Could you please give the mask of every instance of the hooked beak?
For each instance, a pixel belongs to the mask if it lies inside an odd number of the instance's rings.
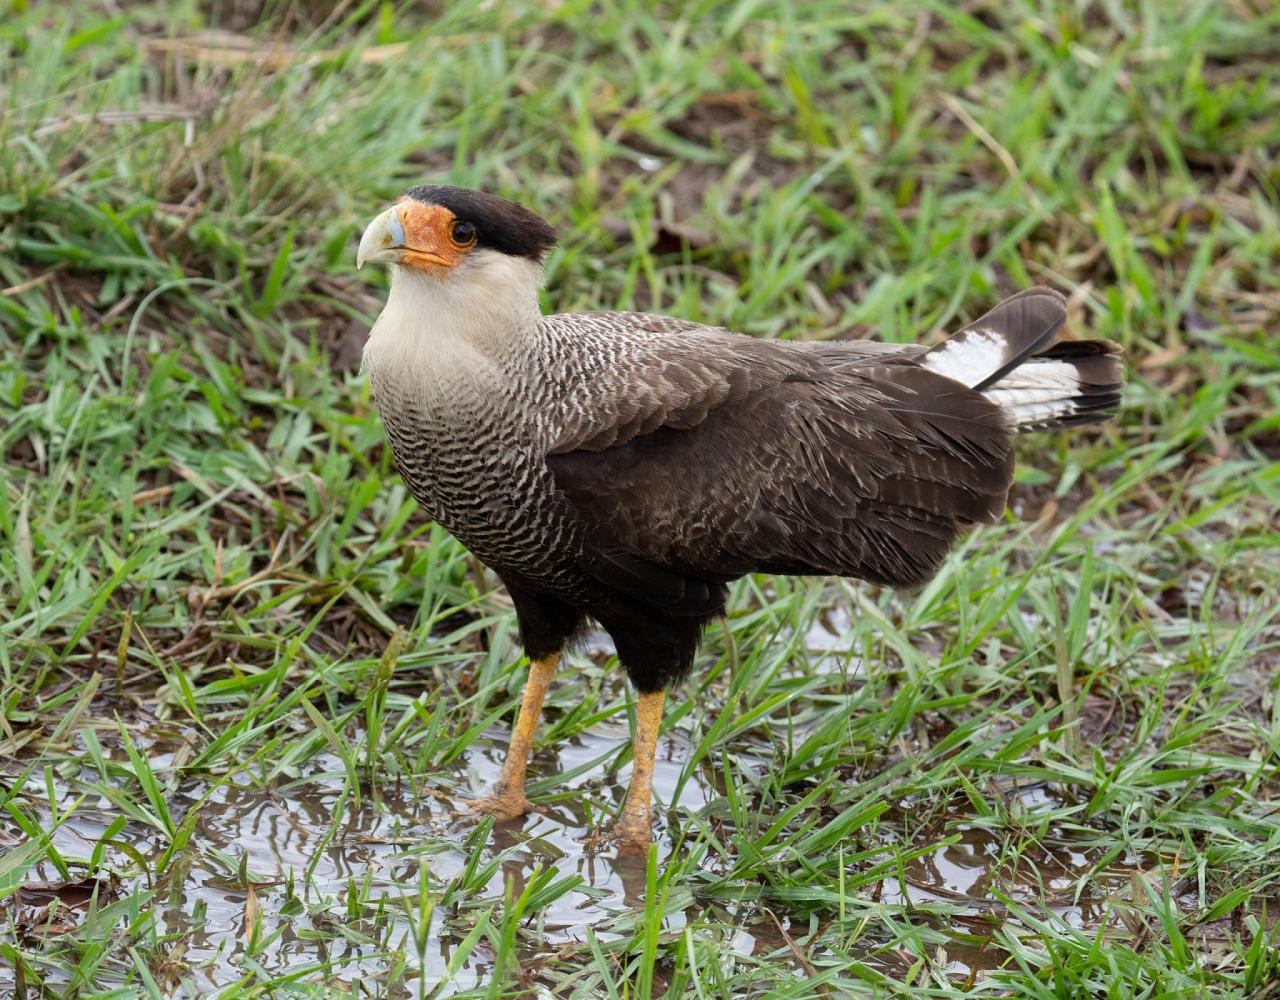
[[[356,264],[358,270],[367,262],[377,262],[398,263],[403,259],[407,250],[403,225],[396,208],[392,207],[379,215],[370,222],[362,236],[357,253]]]

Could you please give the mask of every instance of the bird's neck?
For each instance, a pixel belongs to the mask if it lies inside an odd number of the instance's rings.
[[[460,379],[474,381],[503,367],[504,360],[520,353],[537,330],[540,319],[538,295],[542,269],[533,262],[500,254],[486,254],[461,266],[441,279],[409,267],[393,265],[390,294],[364,348],[364,362],[376,379],[408,380],[422,384]]]

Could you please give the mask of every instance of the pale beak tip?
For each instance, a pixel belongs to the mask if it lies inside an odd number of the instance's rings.
[[[395,252],[403,249],[405,245],[405,236],[402,224],[394,207],[387,210],[372,220],[362,235],[356,256],[356,266],[358,271],[366,261],[383,261],[394,262],[397,258]]]

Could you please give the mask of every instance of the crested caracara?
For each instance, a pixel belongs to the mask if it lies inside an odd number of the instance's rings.
[[[935,573],[949,548],[970,526],[1000,519],[1012,478],[1016,434],[1099,421],[1117,404],[1123,366],[1117,345],[1100,341],[1058,341],[1067,314],[1061,294],[1037,287],[1015,295],[936,346],[766,341],[662,315],[610,312],[542,315],[538,297],[544,259],[557,237],[542,217],[505,199],[454,186],[415,186],[366,227],[356,261],[391,265],[390,296],[369,337],[363,356],[399,472],[422,508],[499,575],[512,597],[531,670],[503,769],[493,792],[475,806],[506,819],[528,812],[524,773],[544,696],[561,653],[591,618],[608,631],[638,696],[633,779],[615,832],[623,848],[647,846],[651,835],[651,776],[664,690],[687,675],[705,623],[723,613],[728,584],[747,573],[841,575],[897,586],[918,585]]]

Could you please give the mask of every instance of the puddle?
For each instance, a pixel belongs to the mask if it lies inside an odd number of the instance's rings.
[[[804,661],[806,670],[820,674],[841,674],[846,681],[859,676],[863,670],[862,657],[854,652],[854,622],[849,608],[843,601],[830,605],[814,616],[803,638],[803,647],[806,654]]]
[[[1112,898],[1128,893],[1137,866],[1132,860],[1112,861],[1104,870],[1095,872],[1102,854],[1058,846],[1053,849],[1024,851],[1016,860],[1001,858],[1007,838],[980,828],[960,825],[950,831],[958,840],[903,864],[902,878],[884,882],[879,901],[890,904],[907,904],[928,913],[929,904],[946,904],[947,916],[930,920],[940,929],[956,931],[986,940],[1009,918],[1008,909],[994,891],[1037,912],[1049,911],[1078,930],[1095,930],[1107,921]],[[946,945],[946,971],[960,975],[996,967],[1008,956],[958,939]],[[1080,878],[1091,875],[1085,891],[1076,895]]]
[[[584,842],[592,826],[621,802],[631,767],[609,776],[608,768],[628,734],[625,718],[615,717],[556,747],[542,748],[531,766],[532,791],[545,807],[519,823],[495,826],[479,853],[472,850],[476,821],[459,810],[462,797],[485,786],[497,773],[507,731],[496,728],[445,775],[458,797],[415,795],[407,783],[382,785],[377,800],[365,799],[358,808],[343,800],[344,773],[339,759],[323,754],[312,759],[300,777],[265,788],[238,783],[216,786],[203,777],[184,783],[170,803],[176,820],[195,808],[199,814],[191,841],[156,888],[154,911],[174,968],[200,994],[232,983],[256,967],[278,976],[295,971],[304,981],[377,982],[397,950],[421,974],[428,990],[447,979],[440,996],[486,984],[496,959],[485,937],[463,957],[458,950],[477,919],[492,906],[497,920],[508,892],[517,897],[548,868],[556,890],[519,934],[517,958],[531,970],[550,954],[589,957],[588,926],[605,942],[628,931],[644,901],[644,863],[591,852]],[[997,954],[971,942],[989,938],[1008,917],[992,889],[1086,929],[1108,921],[1106,895],[1127,886],[1132,864],[1114,863],[1076,900],[1075,886],[1098,862],[1082,851],[1025,852],[1016,864],[1000,857],[1010,833],[954,825],[933,841],[952,840],[904,865],[901,875],[858,891],[868,904],[907,906],[956,941],[946,949],[949,969],[961,977],[996,964]],[[722,947],[739,955],[799,967],[790,946],[791,921],[781,907],[692,903],[684,910],[668,910],[663,932],[677,932],[688,922],[722,934]],[[677,815],[696,815],[722,796],[710,764],[685,771],[692,747],[677,733],[661,741],[654,779],[664,820],[678,791]],[[70,858],[88,858],[119,810],[91,794],[51,836],[58,850]],[[437,903],[425,954],[417,955],[409,913],[424,871],[429,894]],[[164,850],[163,838],[132,822],[119,836],[135,856],[155,860]],[[1027,815],[1055,803],[1047,791],[1037,788],[1017,791]],[[770,766],[756,745],[732,748],[743,767]],[[29,872],[28,881],[57,880],[57,872],[46,862]],[[83,793],[84,786],[56,785],[65,808]],[[129,870],[126,854],[108,849],[107,869]],[[709,853],[704,864],[712,878],[724,860]],[[796,919],[797,938],[809,933],[809,916]],[[891,971],[892,960],[877,954],[868,963]],[[12,986],[12,969],[0,969],[0,989]],[[15,828],[0,827],[0,842],[14,842]],[[136,880],[121,891],[146,890],[146,880]],[[929,909],[938,903],[948,908],[945,920]],[[184,997],[176,975],[167,988]],[[819,961],[823,950],[807,950],[808,961]],[[672,845],[660,841],[660,862]],[[878,833],[892,837],[892,823]]]
[[[172,867],[181,878],[157,885],[158,932],[182,941],[181,961],[191,982],[202,991],[225,985],[245,974],[252,911],[260,914],[262,936],[279,933],[266,951],[252,956],[253,962],[275,974],[328,961],[338,979],[367,978],[386,971],[388,951],[412,942],[412,925],[404,915],[406,896],[415,895],[424,866],[429,893],[438,896],[467,873],[476,820],[461,810],[463,796],[452,802],[414,796],[408,786],[381,786],[376,801],[342,805],[344,771],[338,758],[320,754],[301,778],[267,788],[236,784],[213,787],[203,779],[184,784],[169,803],[176,821],[192,809],[200,811],[189,846]],[[485,879],[467,882],[470,899],[501,904],[508,889],[519,897],[535,869],[553,866],[578,884],[537,912],[542,945],[548,949],[585,943],[584,928],[592,925],[606,941],[608,921],[644,905],[644,863],[591,852],[584,842],[601,811],[591,818],[583,795],[556,795],[547,805],[518,823],[494,825],[483,859],[500,861]],[[552,776],[558,790],[587,790],[609,811],[618,807],[630,776],[630,763],[606,781],[606,768],[629,736],[625,718],[600,725],[536,756],[529,777]],[[119,813],[107,799],[92,796],[78,803],[71,819],[52,832],[53,846],[67,858],[87,858]],[[665,806],[679,788],[679,808],[696,813],[715,795],[697,779],[681,782],[683,746],[664,738],[655,765],[654,788]],[[499,771],[506,732],[501,729],[453,770],[457,788],[480,791]],[[419,968],[429,986],[447,977],[461,934],[435,933]],[[491,964],[478,948],[453,975],[442,996],[486,983]],[[132,823],[121,836],[140,857],[155,859],[164,852],[164,839]],[[58,873],[47,861],[29,872],[27,881],[57,880]],[[80,792],[60,784],[60,809],[69,807]],[[380,909],[381,927],[363,927],[360,917]],[[108,866],[128,864],[126,856],[108,851]],[[12,970],[0,969],[0,988],[12,985]],[[162,767],[171,755],[152,753],[153,766]],[[335,922],[358,934],[333,936]],[[555,776],[577,770],[582,772],[562,782]],[[255,888],[247,889],[240,864]],[[144,879],[127,888],[148,888]]]

